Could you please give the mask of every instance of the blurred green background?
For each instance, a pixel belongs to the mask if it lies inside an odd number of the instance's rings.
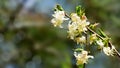
[[[75,12],[75,6],[80,5],[85,8],[86,15],[92,24],[96,22],[101,24],[100,25],[99,27],[103,29],[107,34],[109,36],[112,38],[111,40],[119,52],[120,52],[120,24],[120,0],[0,0],[0,68],[77,68],[77,67],[75,63],[75,58],[73,55],[73,50],[77,44],[67,38],[67,35],[66,30],[58,28],[53,27],[53,26],[50,22],[51,18],[52,20],[53,8],[54,8],[56,4],[60,4],[68,13],[73,12]],[[100,51],[96,50],[95,47],[91,47],[92,55],[96,56],[95,57],[94,59],[89,62],[86,66],[86,68],[120,68],[120,59],[115,57],[108,57]]]

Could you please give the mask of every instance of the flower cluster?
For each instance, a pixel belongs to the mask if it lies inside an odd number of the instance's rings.
[[[70,17],[71,19],[71,20],[68,25],[68,34],[70,38],[70,39],[74,39],[72,40],[77,39],[75,38],[83,32],[87,31],[86,25],[87,26],[91,23],[88,22],[86,17],[85,16],[84,14],[82,17],[81,17],[76,14],[78,13],[72,13]]]
[[[77,7],[76,12],[77,13],[71,13],[71,15],[69,16],[63,11],[61,6],[58,6],[57,9],[58,10],[54,12],[53,17],[54,17],[51,21],[54,26],[57,27],[57,26],[61,28],[61,27],[65,28],[61,25],[64,21],[64,20],[68,20],[69,22],[67,28],[68,26],[68,32],[67,30],[68,36],[69,38],[74,41],[81,46],[81,44],[85,45],[84,47],[76,48],[80,51],[79,52],[75,51],[74,54],[75,57],[77,61],[77,65],[80,65],[88,62],[88,59],[91,58],[93,59],[94,57],[90,55],[88,55],[88,51],[85,50],[86,44],[88,47],[88,43],[90,45],[95,44],[93,45],[98,45],[99,48],[100,46],[101,51],[102,49],[104,53],[109,56],[114,56],[115,52],[115,47],[111,45],[111,47],[107,45],[110,45],[107,43],[109,43],[108,39],[109,40],[107,36],[103,33],[105,32],[100,31],[100,35],[96,32],[93,30],[95,26],[99,25],[97,23],[93,24],[89,24],[91,23],[87,20],[87,18],[81,9],[81,7],[79,6]]]

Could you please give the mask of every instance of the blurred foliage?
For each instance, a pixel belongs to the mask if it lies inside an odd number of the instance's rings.
[[[80,5],[85,8],[85,11],[88,18],[92,23],[97,22],[101,23],[100,27],[104,29],[104,30],[112,39],[112,41],[119,50],[120,41],[119,43],[120,37],[120,9],[120,5],[119,7],[120,1],[118,0],[0,0],[0,68],[76,68],[75,62],[75,58],[73,56],[72,49],[74,49],[73,45],[77,45],[72,41],[67,39],[67,33],[65,33],[66,30],[55,28],[52,26],[50,22],[53,11],[52,9],[53,9],[56,4],[58,4],[62,5],[65,10],[69,12],[75,12],[75,6]],[[89,63],[86,67],[87,68],[119,68],[120,66],[120,62],[118,58],[110,57],[108,58],[101,53],[96,50],[95,52],[95,47],[90,46],[92,47],[88,50],[92,51],[95,56],[96,56],[94,60]]]

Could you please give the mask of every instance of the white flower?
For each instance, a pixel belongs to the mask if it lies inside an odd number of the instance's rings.
[[[88,59],[91,58],[93,59],[94,57],[90,55],[89,56],[87,51],[82,51],[81,53],[77,54],[77,52],[74,52],[74,55],[77,61],[77,65],[78,65],[82,64],[87,63]]]
[[[51,20],[51,23],[53,23],[54,27],[60,26],[58,27],[62,28],[61,24],[62,24],[64,20],[67,20],[67,18],[65,18],[65,12],[63,11],[55,11],[53,15],[51,16],[55,17]]]
[[[104,47],[104,42],[103,44],[102,40],[99,40],[95,42],[102,48]]]
[[[103,47],[103,51],[106,55],[110,56],[114,56],[114,51],[115,47],[113,45],[110,49],[110,47]]]
[[[68,26],[68,34],[71,40],[72,38],[74,41],[74,37],[75,37],[79,34],[77,30],[77,28],[78,28],[76,23],[69,23]]]
[[[86,25],[87,26],[91,23],[86,21],[86,20],[82,20],[78,22],[78,31],[81,32],[87,31]]]
[[[85,43],[86,41],[86,37],[84,36],[80,37],[78,37],[76,38],[77,44],[80,43]]]

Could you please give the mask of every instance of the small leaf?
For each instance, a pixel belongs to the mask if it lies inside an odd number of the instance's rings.
[[[78,16],[80,16],[81,8],[80,4],[79,6],[76,7],[76,12]]]
[[[75,51],[83,51],[83,49],[82,48],[79,48],[75,49]]]
[[[108,46],[108,41],[109,43],[110,38],[104,38],[105,47],[106,46]]]
[[[80,5],[76,7],[76,12],[78,16],[81,16],[85,14],[84,11],[85,11]]]
[[[56,9],[60,11],[63,11],[63,8],[58,4],[57,6],[56,4]]]
[[[100,29],[99,28],[100,35],[103,37],[107,37],[107,35]]]

